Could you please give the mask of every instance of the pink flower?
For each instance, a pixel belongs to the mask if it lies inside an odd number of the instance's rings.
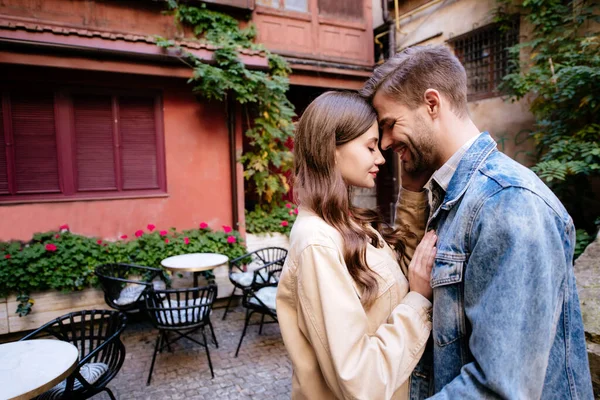
[[[280,222],[282,223],[280,223],[282,227],[287,227],[289,225],[288,221],[284,220],[282,221]]]
[[[7,254],[3,257],[6,259],[10,259],[11,257],[11,255],[9,254]]]
[[[51,243],[45,245],[45,248],[47,251],[54,252],[57,250],[57,246]]]
[[[102,244],[102,240],[97,240],[97,244],[100,245]]]
[[[63,231],[61,230],[69,230],[69,226],[68,224],[64,224],[60,226],[59,229],[59,230]]]
[[[169,239],[167,238],[165,238],[164,241],[167,245],[169,243]]]
[[[160,236],[165,236],[169,233],[165,230],[162,230],[159,232]]]
[[[201,230],[202,229],[206,229],[208,228],[208,224],[205,222],[201,222],[199,226]]]
[[[289,213],[289,215],[294,215],[294,210],[290,210]]]
[[[57,234],[56,233],[55,238],[59,238],[60,236],[61,235]]]
[[[135,236],[138,237],[139,237],[143,236],[144,232],[141,230],[139,230],[135,232]]]
[[[290,203],[286,203],[285,207],[286,206],[288,208],[292,208],[292,204]]]
[[[190,243],[188,242],[190,242],[188,237],[184,237],[184,244],[186,244],[186,245]]]
[[[296,209],[298,208],[294,209],[294,214],[297,215],[298,215],[298,209]]]
[[[229,226],[225,225],[222,226],[224,232],[227,233],[231,232],[232,230],[233,229]]]
[[[147,227],[147,229],[151,232],[156,228],[155,225],[151,224],[148,224]]]
[[[129,237],[126,235],[122,235],[121,234],[120,239],[126,239]]]
[[[227,238],[227,242],[230,244],[236,243],[236,237],[234,236],[228,236]]]

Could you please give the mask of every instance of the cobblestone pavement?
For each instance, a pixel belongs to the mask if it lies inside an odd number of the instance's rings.
[[[126,350],[126,359],[120,372],[108,385],[119,400],[207,399],[289,399],[291,390],[291,365],[282,341],[278,324],[264,324],[262,335],[258,335],[258,326],[249,326],[237,359],[234,355],[244,324],[244,309],[240,306],[229,312],[226,321],[221,320],[224,308],[213,310],[212,321],[219,346],[218,350],[211,341],[209,347],[215,376],[212,380],[204,348],[183,338],[172,346],[172,353],[165,350],[157,355],[151,385],[145,386],[149,370],[157,332],[148,321],[130,321],[122,337]],[[105,392],[94,397],[95,400],[110,399]],[[191,336],[202,342],[201,332]],[[253,315],[252,322],[259,322],[261,316]]]

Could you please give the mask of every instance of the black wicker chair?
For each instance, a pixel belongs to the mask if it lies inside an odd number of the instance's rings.
[[[144,293],[151,287],[156,286],[157,290],[165,287],[164,283],[167,279],[161,269],[136,265],[119,263],[99,265],[94,271],[99,280],[104,292],[105,301],[111,308],[125,312],[131,312],[138,311],[144,308],[145,304],[144,299]],[[160,277],[160,281],[155,279]]]
[[[277,260],[258,269],[253,272],[253,279],[249,287],[245,288],[242,300],[242,304],[246,311],[245,323],[239,343],[236,350],[235,357],[237,357],[244,337],[252,315],[255,313],[261,314],[259,334],[262,334],[265,316],[271,317],[273,322],[277,323],[276,304],[276,297],[277,287],[283,267]]]
[[[254,270],[268,264],[274,263],[278,265],[283,266],[286,257],[288,252],[286,249],[278,247],[267,247],[249,253],[230,261],[229,266],[229,280],[235,286],[230,296],[222,319],[226,318],[230,305],[237,289],[241,289],[243,291],[252,285],[254,278]],[[262,280],[266,283],[269,281],[265,275]]]
[[[85,310],[67,314],[52,320],[20,340],[36,339],[51,336],[63,341],[69,342],[78,348],[79,352],[78,364],[75,370],[67,379],[36,398],[40,400],[55,399],[87,399],[103,391],[107,392],[111,399],[115,400],[114,395],[107,385],[116,375],[122,366],[125,359],[126,352],[123,344],[120,339],[120,335],[125,328],[127,319],[126,315],[122,312],[109,310]]]
[[[209,326],[215,345],[218,347],[210,319],[213,304],[217,294],[217,285],[211,284],[205,287],[165,290],[157,290],[151,289],[145,294],[146,310],[153,324],[159,331],[157,337],[150,369],[146,385],[150,384],[157,353],[162,351],[166,346],[170,349],[170,345],[183,338],[187,339],[205,348],[211,375],[214,379],[214,374],[204,327]],[[189,336],[200,330],[204,341],[202,343]],[[170,331],[178,336],[172,340],[167,336]]]

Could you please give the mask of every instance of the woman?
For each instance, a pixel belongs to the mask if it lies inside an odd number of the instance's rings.
[[[431,330],[429,318],[431,291],[428,278],[435,253],[435,235],[429,232],[417,248],[416,243],[423,235],[428,208],[426,193],[401,192],[397,213],[398,219],[411,224],[412,235],[406,226],[394,231],[382,229],[376,213],[351,207],[348,188],[352,186],[369,188],[374,186],[378,167],[385,162],[378,148],[378,129],[375,112],[368,103],[356,94],[344,92],[326,92],[311,103],[298,123],[294,146],[295,168],[295,187],[300,211],[291,233],[289,252],[280,281],[277,296],[277,313],[284,342],[292,361],[294,371],[292,393],[293,399],[408,399],[408,379],[422,354]]]

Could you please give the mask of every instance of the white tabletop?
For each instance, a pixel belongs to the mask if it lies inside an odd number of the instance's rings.
[[[189,254],[186,254],[169,257],[161,261],[161,265],[170,270],[175,271],[199,272],[213,269],[219,266],[226,264],[229,260],[227,256],[215,253],[193,253]]]
[[[77,348],[68,342],[45,339],[36,339],[0,344],[0,399],[29,399],[42,393],[56,385],[70,375],[76,367],[79,353]]]

